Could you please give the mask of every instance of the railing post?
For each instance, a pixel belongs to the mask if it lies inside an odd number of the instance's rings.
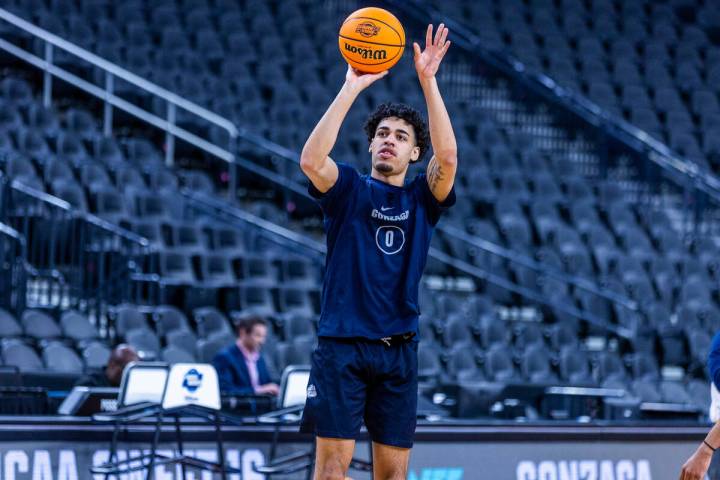
[[[173,167],[174,161],[175,138],[171,130],[175,125],[176,115],[176,105],[168,100],[167,107],[167,114],[168,128],[166,131],[166,140],[165,144],[166,150],[165,160],[166,166]]]
[[[114,91],[114,76],[109,71],[105,71],[105,92],[104,107],[103,130],[104,136],[109,137],[112,135],[113,111],[110,101],[110,97]]]
[[[229,165],[229,186],[228,193],[230,201],[235,201],[237,198],[237,166],[235,161],[235,157],[237,150],[237,136],[231,133],[229,136],[229,146],[228,150],[233,154],[233,158]]]
[[[53,45],[46,41],[44,50],[45,56],[45,61],[48,63],[44,71],[43,80],[43,106],[46,108],[50,108],[52,101],[52,76],[50,72],[48,67],[53,64]]]

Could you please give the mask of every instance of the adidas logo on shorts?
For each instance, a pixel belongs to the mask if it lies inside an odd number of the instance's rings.
[[[307,398],[313,398],[317,396],[317,393],[316,388],[313,384],[309,384],[307,388]]]

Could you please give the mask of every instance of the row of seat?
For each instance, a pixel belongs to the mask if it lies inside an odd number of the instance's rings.
[[[718,11],[701,3],[678,6],[630,2],[629,12],[617,10],[613,2],[593,1],[588,9],[571,5],[535,4],[527,6],[519,2],[481,2],[490,8],[472,8],[462,2],[451,6],[441,2],[432,3],[443,12],[456,20],[462,20],[480,36],[488,47],[506,52],[519,58],[528,69],[548,75],[564,86],[586,95],[605,110],[629,121],[670,146],[684,156],[707,168],[717,171],[718,165],[714,158],[720,148],[716,139],[720,123],[720,110],[717,85],[720,72],[720,50],[710,40],[701,23],[705,17],[696,12],[712,15]]]

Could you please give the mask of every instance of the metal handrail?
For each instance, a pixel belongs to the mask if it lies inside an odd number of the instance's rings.
[[[8,225],[0,221],[0,233],[10,237],[17,241],[24,247],[26,243],[25,237],[19,233],[19,232]]]
[[[13,44],[5,39],[0,39],[0,48],[45,71],[43,101],[46,107],[50,105],[52,97],[52,76],[57,77],[92,95],[96,96],[105,102],[103,133],[108,137],[112,131],[112,107],[118,108],[166,132],[166,164],[171,165],[174,161],[174,141],[176,137],[228,163],[230,172],[230,186],[229,193],[234,199],[236,192],[237,182],[234,150],[239,131],[232,121],[210,111],[135,74],[33,24],[0,7],[0,19],[5,21],[45,42],[45,58],[41,58]],[[229,148],[225,149],[194,134],[175,124],[178,107],[226,131],[229,136]],[[113,94],[115,77],[138,87],[138,88],[165,101],[167,105],[167,117],[164,119]],[[53,64],[53,48],[58,48],[83,60],[105,72],[105,86],[100,87]]]
[[[251,225],[260,230],[294,245],[307,249],[317,255],[324,255],[326,252],[326,246],[322,243],[315,240],[305,235],[301,234],[259,217],[239,208],[233,206],[228,203],[201,193],[184,189],[180,192],[184,197],[191,200],[194,208],[218,211],[227,216]]]
[[[460,271],[483,280],[538,303],[555,309],[625,338],[633,338],[632,331],[624,327],[609,324],[606,320],[590,312],[585,312],[570,304],[563,303],[550,299],[545,295],[514,283],[484,269],[453,257],[431,246],[429,252],[430,256],[447,264]]]
[[[434,19],[440,18],[455,32],[454,42],[461,48],[504,73],[519,80],[546,99],[569,110],[597,128],[601,128],[608,134],[637,152],[645,154],[649,160],[668,172],[679,174],[685,178],[679,179],[670,174],[670,179],[681,188],[687,188],[687,179],[691,180],[695,188],[707,194],[717,202],[720,202],[720,178],[689,161],[683,159],[663,143],[653,138],[642,130],[606,111],[587,98],[571,89],[560,86],[551,78],[543,74],[528,72],[524,64],[506,53],[497,52],[486,48],[475,33],[456,19],[449,18],[438,10],[416,0],[386,0],[392,6],[417,19],[426,20],[429,15]]]
[[[71,204],[64,200],[37,189],[28,186],[17,180],[13,180],[10,184],[11,188],[21,192],[39,201],[43,202],[70,213],[93,225],[109,232],[131,242],[135,243],[144,248],[152,248],[152,244],[145,238],[129,230],[125,229],[87,212],[80,212],[74,209]]]
[[[529,257],[521,255],[517,252],[500,246],[492,242],[469,234],[451,225],[438,226],[439,231],[453,236],[484,251],[518,264],[535,271],[570,284],[600,297],[616,303],[626,308],[635,311],[639,308],[637,302],[625,296],[596,285],[589,279],[559,271],[547,265],[543,265]]]

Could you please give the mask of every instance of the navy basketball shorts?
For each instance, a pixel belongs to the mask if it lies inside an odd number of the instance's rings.
[[[417,376],[417,341],[409,341],[388,346],[382,343],[353,338],[349,339],[321,337],[312,357],[312,366],[307,389],[307,398],[300,429],[304,433],[313,433],[320,437],[347,439],[357,439],[363,420],[373,442],[404,448],[412,448],[416,424],[418,387]]]

